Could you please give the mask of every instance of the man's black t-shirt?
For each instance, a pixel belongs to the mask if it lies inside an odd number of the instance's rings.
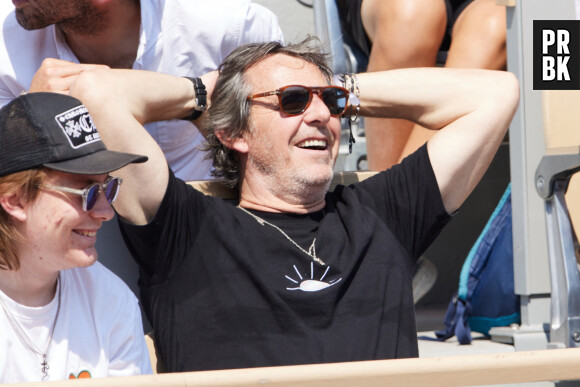
[[[255,218],[228,202],[203,195],[171,175],[166,194],[156,217],[149,225],[139,227],[120,222],[126,241],[141,269],[140,286],[142,303],[154,330],[159,353],[168,371],[172,372],[416,357],[418,353],[411,280],[413,263],[435,238],[449,218],[443,205],[425,146],[396,166],[350,187],[341,186],[327,195],[324,210],[306,215],[251,212],[277,226],[307,251],[314,240],[316,254],[325,264],[319,264],[275,228],[267,224],[261,225]]]

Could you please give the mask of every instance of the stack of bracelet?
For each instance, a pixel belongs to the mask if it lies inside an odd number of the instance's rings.
[[[355,110],[354,116],[352,115],[344,116],[348,119],[349,129],[349,153],[352,153],[352,145],[356,142],[352,133],[352,123],[356,122],[359,116],[360,112],[360,92],[358,80],[355,73],[345,73],[336,75],[333,78],[334,83],[340,85],[346,89],[350,91],[349,99],[351,103]]]

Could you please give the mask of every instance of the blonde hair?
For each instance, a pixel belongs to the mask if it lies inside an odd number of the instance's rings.
[[[47,174],[46,169],[42,168],[37,168],[18,172],[0,177],[0,196],[18,193],[21,195],[21,200],[25,203],[33,202],[38,197],[39,187],[45,181]],[[6,212],[2,206],[0,206],[0,270],[17,270],[21,267],[16,246],[17,241],[22,240],[22,236],[18,231],[14,224],[12,216]]]

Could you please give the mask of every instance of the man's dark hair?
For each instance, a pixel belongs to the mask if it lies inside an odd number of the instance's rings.
[[[216,131],[223,131],[224,138],[234,140],[241,137],[249,130],[250,104],[247,98],[252,91],[251,86],[247,83],[244,75],[249,68],[267,57],[277,54],[282,54],[302,59],[317,66],[330,83],[333,73],[327,62],[327,56],[323,51],[319,40],[314,37],[308,37],[303,41],[299,43],[284,45],[278,42],[254,43],[243,45],[237,48],[224,60],[219,69],[219,75],[211,99],[211,106],[209,110],[209,117],[207,143],[204,149],[209,152],[207,158],[212,159],[214,169],[211,173],[228,187],[235,188],[239,182],[239,163],[235,152],[220,142],[216,135]]]

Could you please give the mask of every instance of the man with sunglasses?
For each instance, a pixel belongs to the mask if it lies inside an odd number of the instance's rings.
[[[111,205],[119,193],[122,179],[108,174],[130,163],[143,163],[147,158],[141,155],[109,151],[105,148],[86,108],[76,98],[54,93],[32,93],[16,98],[0,110],[0,349],[0,383],[9,383],[142,374],[152,373],[147,347],[145,343],[138,301],[126,284],[98,262],[95,244],[99,227],[115,215]]]
[[[411,281],[413,263],[430,244],[481,178],[504,136],[518,103],[518,83],[511,73],[465,69],[407,69],[345,77],[347,87],[353,85],[354,97],[339,85],[331,85],[332,73],[318,47],[310,41],[286,46],[276,43],[250,44],[236,49],[221,65],[217,82],[202,76],[212,97],[208,120],[208,144],[217,176],[226,184],[239,190],[239,203],[206,196],[174,177],[155,142],[144,135],[143,122],[182,116],[195,108],[195,96],[187,80],[160,74],[106,70],[81,73],[70,91],[85,102],[103,131],[103,139],[112,150],[145,152],[152,162],[142,165],[131,165],[119,171],[128,194],[115,203],[126,242],[141,268],[141,298],[154,329],[158,354],[169,372],[413,357],[418,355]],[[340,186],[328,193],[338,152],[341,126],[340,115],[357,115],[408,118],[439,131],[430,142],[397,166],[351,186]],[[145,91],[155,89],[155,96]]]

